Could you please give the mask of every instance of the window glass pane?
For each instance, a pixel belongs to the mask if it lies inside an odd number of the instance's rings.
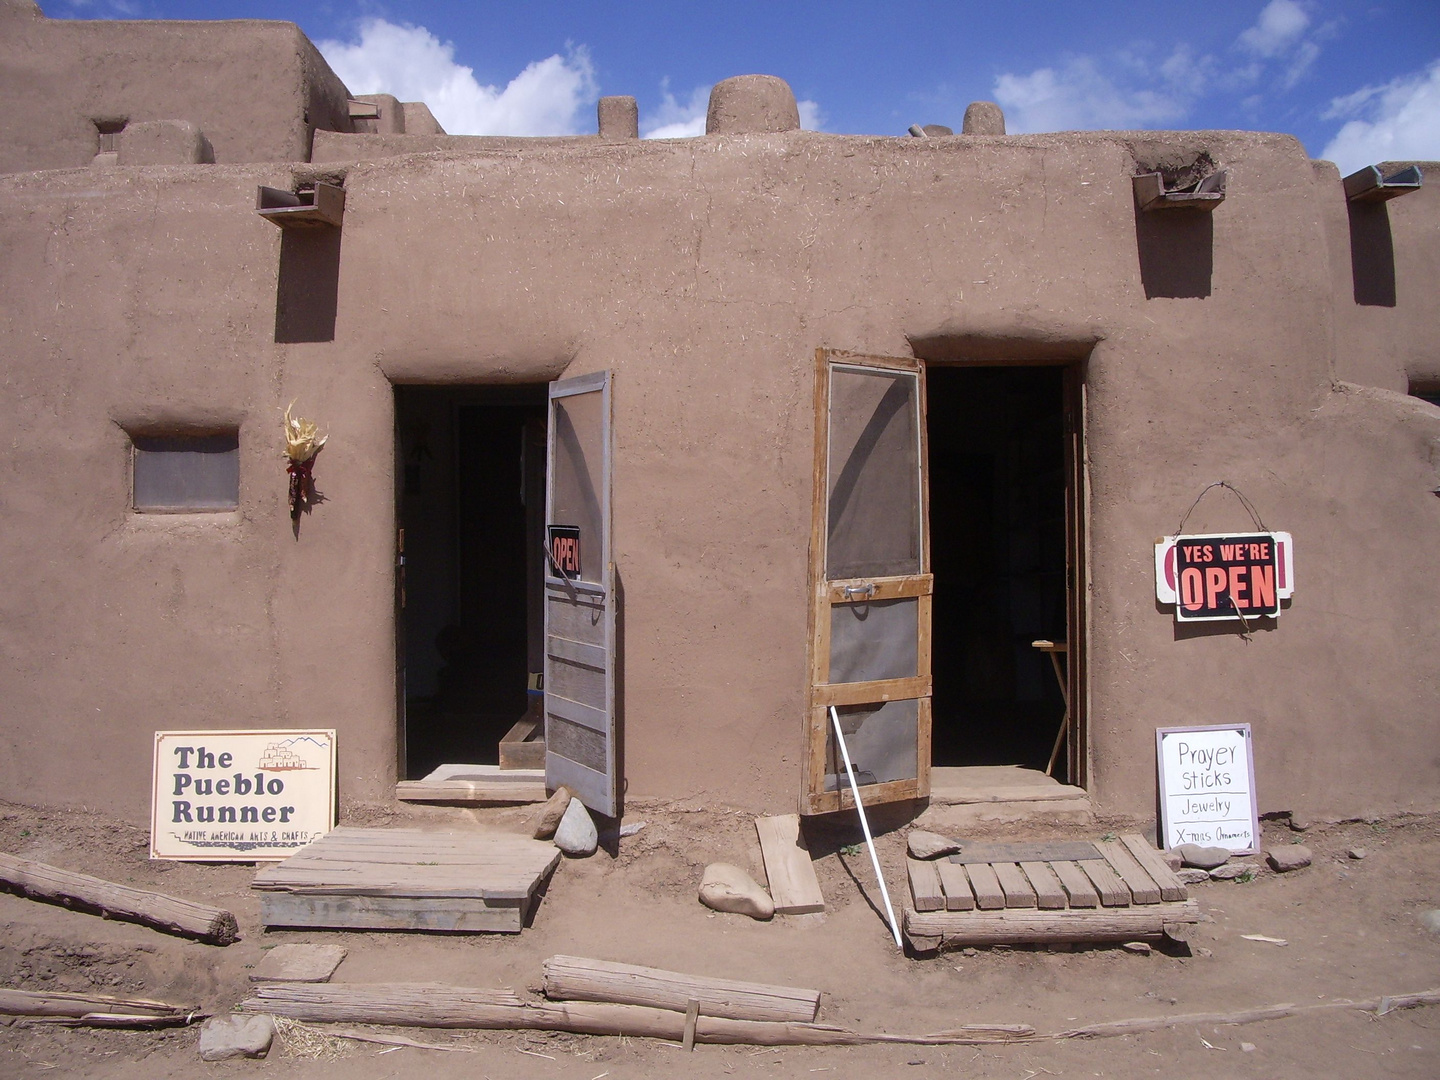
[[[837,367],[832,369],[829,428],[827,579],[839,579],[922,573],[917,409],[918,381],[914,373],[864,370]]]
[[[836,707],[857,783],[861,785],[916,778],[918,774],[918,702],[915,698],[884,703]],[[825,790],[849,789],[849,782],[844,773],[844,761],[834,737],[833,722],[829,722],[827,734]]]
[[[190,437],[133,436],[133,505],[136,510],[169,510],[220,511],[238,509],[239,483],[238,433]]]
[[[555,399],[553,403],[554,431],[554,475],[552,479],[552,501],[549,525],[577,526],[580,531],[580,578],[587,582],[602,583],[605,557],[602,528],[603,457],[604,447],[604,392],[592,391]],[[556,571],[547,564],[547,575],[554,577]]]
[[[891,600],[832,605],[831,610],[830,662],[829,683],[861,682],[915,677],[918,673],[918,601],[915,597]]]

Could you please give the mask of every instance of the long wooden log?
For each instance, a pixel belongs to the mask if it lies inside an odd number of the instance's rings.
[[[905,927],[908,936],[942,940],[944,947],[1051,942],[1088,942],[1125,941],[1160,937],[1166,925],[1199,921],[1200,911],[1193,900],[1168,904],[1154,904],[1141,907],[1056,911],[1024,909],[968,912],[920,912],[906,910]]]
[[[0,1014],[61,1022],[107,1027],[150,1027],[182,1025],[207,1016],[199,1010],[146,999],[130,999],[104,995],[48,991],[32,991],[0,988]]]
[[[135,922],[163,931],[220,945],[227,945],[239,939],[238,924],[234,915],[227,911],[161,893],[138,889],[0,852],[0,885],[23,896],[96,911],[106,917]]]
[[[509,992],[418,984],[275,984],[260,986],[239,1007],[242,1011],[267,1013],[313,1023],[363,1023],[421,1027],[564,1031],[582,1034],[658,1038],[679,1043],[685,1038],[686,1014],[636,1005],[587,1002],[524,1002]],[[971,1045],[1010,1042],[1033,1035],[1033,1027],[980,1025],[927,1035],[863,1033],[831,1025],[791,1022],[757,1021],[701,1016],[696,1021],[694,1041],[704,1043],[767,1045],[859,1045],[882,1043],[937,1045]]]
[[[813,1023],[819,1011],[820,990],[694,976],[660,969],[561,955],[554,956],[544,961],[544,995],[551,1000],[572,1000],[629,1004],[684,1012],[690,1000],[698,1001],[702,1016],[764,1021]]]

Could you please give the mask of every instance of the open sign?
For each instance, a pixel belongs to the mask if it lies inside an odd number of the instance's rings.
[[[1163,603],[1175,605],[1179,621],[1202,621],[1279,616],[1280,601],[1293,596],[1293,540],[1288,533],[1260,533],[1252,534],[1214,534],[1166,537],[1156,543],[1156,596]]]
[[[580,527],[571,525],[548,525],[548,544],[553,567],[562,576],[569,578],[577,577],[581,571]]]

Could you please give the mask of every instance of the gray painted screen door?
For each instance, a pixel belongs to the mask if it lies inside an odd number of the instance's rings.
[[[807,813],[826,813],[854,805],[828,710],[835,705],[863,800],[869,805],[928,796],[931,749],[931,611],[933,588],[928,545],[924,378],[919,360],[865,357],[820,350],[817,355],[815,476],[811,568],[812,586],[807,764],[801,803]]]
[[[548,459],[547,472],[544,605],[545,650],[544,683],[547,785],[565,785],[593,811],[613,817],[619,808],[615,699],[615,575],[611,545],[611,383],[608,371],[554,382],[549,387]]]

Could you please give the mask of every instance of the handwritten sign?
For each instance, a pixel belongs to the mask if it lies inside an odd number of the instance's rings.
[[[1254,790],[1254,773],[1250,724],[1205,727],[1156,729],[1163,847],[1171,848],[1187,843],[1226,848],[1240,855],[1258,852],[1260,836]]]
[[[156,732],[153,779],[151,858],[161,859],[246,862],[285,858],[334,827],[335,785],[335,730],[283,730]]]

